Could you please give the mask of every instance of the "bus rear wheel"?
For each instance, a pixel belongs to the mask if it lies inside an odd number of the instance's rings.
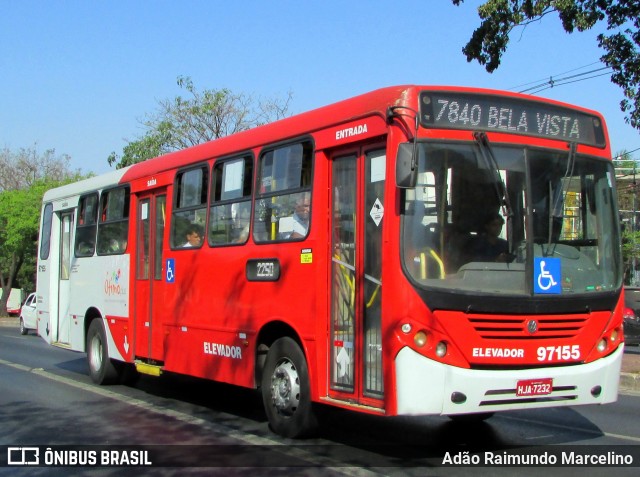
[[[312,408],[307,364],[303,352],[293,339],[286,337],[277,340],[273,343],[268,352],[262,377],[261,389],[263,401],[270,427],[274,432],[284,437],[293,438],[305,437],[313,434],[317,427],[317,420]]]
[[[106,335],[101,318],[96,318],[90,324],[86,340],[86,349],[90,375],[92,380],[97,384],[114,384],[118,379],[118,372],[108,355]]]

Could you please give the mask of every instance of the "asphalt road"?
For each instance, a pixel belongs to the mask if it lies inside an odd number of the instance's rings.
[[[17,329],[0,327],[0,452],[4,453],[7,446],[69,446],[73,449],[101,449],[105,446],[147,446],[156,462],[173,462],[187,467],[122,468],[38,467],[32,468],[6,467],[7,456],[0,454],[0,475],[262,475],[348,475],[355,476],[404,475],[426,476],[431,475],[539,475],[543,472],[559,475],[600,475],[613,471],[618,475],[637,475],[640,471],[640,394],[631,392],[621,394],[618,403],[600,407],[588,406],[502,413],[482,424],[470,425],[453,422],[444,417],[382,418],[327,408],[320,409],[322,427],[318,438],[302,441],[283,440],[269,431],[258,392],[177,376],[143,377],[133,386],[96,387],[88,377],[85,355],[51,347],[34,335],[21,336]],[[487,455],[557,452],[563,451],[602,455],[612,452],[632,456],[635,466],[615,469],[590,466],[554,467],[545,471],[544,466],[515,468],[503,465],[488,467],[455,467],[444,460],[471,456],[485,459]]]

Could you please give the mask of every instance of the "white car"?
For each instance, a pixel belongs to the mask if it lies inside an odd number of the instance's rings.
[[[26,335],[29,330],[37,330],[37,315],[36,306],[37,302],[35,293],[31,293],[28,297],[21,309],[20,314],[20,331],[22,335]]]

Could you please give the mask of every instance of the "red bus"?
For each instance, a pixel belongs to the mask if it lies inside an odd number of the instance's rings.
[[[133,367],[146,374],[179,373],[251,388],[260,388],[271,429],[293,438],[314,431],[314,404],[321,403],[379,415],[445,415],[484,420],[496,411],[615,402],[623,350],[620,239],[611,151],[604,119],[597,112],[549,100],[501,91],[439,86],[401,86],[385,88],[250,130],[49,191],[43,201],[37,288],[39,334],[52,344],[87,353],[91,376],[96,383],[114,383]]]

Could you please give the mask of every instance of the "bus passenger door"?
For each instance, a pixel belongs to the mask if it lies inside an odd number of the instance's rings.
[[[135,302],[134,306],[135,334],[134,357],[159,361],[164,360],[162,328],[160,319],[163,299],[163,280],[162,255],[166,217],[166,190],[161,190],[154,193],[146,193],[138,196],[137,207],[135,261]]]
[[[382,228],[384,213],[384,193],[386,158],[384,148],[360,150],[351,154],[334,156],[331,165],[331,255],[331,278],[330,311],[331,315],[330,358],[330,394],[332,398],[381,407],[384,394],[382,367],[381,314],[382,280]]]
[[[66,344],[70,343],[70,328],[71,324],[70,315],[70,294],[71,290],[70,279],[71,263],[73,251],[72,240],[72,233],[74,226],[73,211],[67,211],[60,214],[60,252],[58,297],[57,324],[57,336],[52,340],[57,343]]]

